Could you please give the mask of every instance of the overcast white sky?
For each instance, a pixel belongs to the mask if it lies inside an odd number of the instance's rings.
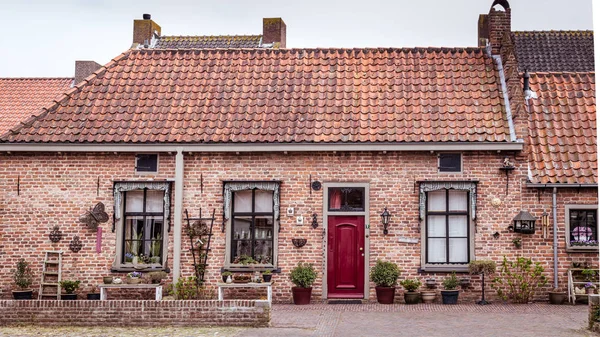
[[[288,1],[250,0],[148,0],[144,1],[110,0],[103,1],[87,0],[34,0],[12,1],[0,0],[0,77],[73,77],[75,60],[93,60],[103,65],[131,46],[133,20],[142,17],[142,13],[151,13],[154,21],[161,25],[163,35],[187,35],[262,34],[262,17],[282,17],[287,24],[287,47],[363,47],[476,46],[478,15],[488,12],[493,0],[398,0],[394,1],[372,0],[298,0]],[[592,0],[509,0],[513,17],[513,30],[592,30]]]

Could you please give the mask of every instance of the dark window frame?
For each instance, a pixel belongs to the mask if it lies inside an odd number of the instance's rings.
[[[163,199],[162,212],[146,212],[148,187],[143,189],[127,191],[123,192],[123,210],[122,245],[122,253],[120,258],[121,264],[126,264],[125,260],[127,242],[140,241],[140,246],[142,250],[144,249],[146,242],[150,242],[150,247],[152,242],[157,240],[150,239],[146,240],[146,239],[139,240],[126,237],[128,222],[128,217],[142,217],[142,222],[144,227],[146,222],[146,217],[158,216],[162,217],[163,224],[160,227],[161,238],[160,243],[160,259],[159,263],[163,264],[163,249],[165,235],[164,230],[165,219],[164,212],[164,201]],[[127,195],[131,192],[138,192],[143,190],[143,205],[142,212],[127,212]],[[151,228],[151,232],[154,232],[155,227]],[[134,231],[130,231],[131,237]],[[166,192],[160,191],[164,194]]]
[[[365,187],[359,187],[328,187],[328,195],[327,206],[328,212],[365,212],[366,204],[366,191]],[[339,209],[335,209],[331,208],[331,190],[338,189],[342,191],[342,194],[344,189],[351,189],[360,190],[362,194],[361,206],[358,208],[349,207],[347,204],[343,205]],[[347,193],[346,196],[347,198]]]
[[[471,249],[470,206],[470,193],[466,190],[467,206],[466,211],[449,211],[449,202],[450,200],[449,195],[451,190],[456,191],[459,190],[448,189],[444,189],[446,194],[446,203],[444,212],[438,211],[429,211],[429,193],[439,191],[441,190],[426,192],[425,215],[425,260],[426,264],[435,265],[461,265],[468,264],[471,260],[471,255],[470,253]],[[446,262],[429,262],[429,238],[443,238],[441,237],[431,237],[428,235],[429,219],[429,215],[440,215],[445,216],[445,220],[446,236],[444,237],[446,240]],[[450,238],[467,238],[467,262],[449,262],[450,254]],[[450,237],[449,230],[449,216],[456,216],[454,215],[465,216],[467,221],[467,237]]]
[[[579,246],[571,245],[571,241],[574,241],[572,233],[575,227],[582,227],[580,222],[576,226],[571,218],[571,214],[575,212],[584,212],[586,213],[584,217],[585,221],[585,227],[592,229],[592,240],[598,241],[599,234],[598,231],[598,209],[593,208],[569,208],[567,216],[568,216],[568,245],[570,248],[577,247],[586,247],[584,246]],[[595,221],[595,224],[589,225],[587,212],[591,212],[595,213],[594,217]],[[590,248],[595,248],[599,246],[587,246]]]
[[[458,153],[452,152],[454,153],[439,153],[438,156],[438,170],[439,172],[448,173],[458,173],[462,172],[463,167],[462,162],[462,153]],[[451,158],[452,161],[453,156],[457,156],[458,156],[458,166],[454,165],[450,166],[444,166],[442,165],[442,161],[446,158]],[[454,158],[456,161],[455,157]]]
[[[158,173],[159,167],[159,154],[157,153],[139,153],[135,155],[135,172],[138,173]],[[152,157],[153,155],[156,159],[154,165],[155,165],[155,169],[153,171],[153,166],[139,166],[139,162],[142,157],[146,157],[148,159]]]
[[[230,238],[230,263],[235,266],[234,261],[236,257],[235,253],[237,246],[237,241],[250,241],[251,247],[251,257],[256,260],[255,251],[255,233],[256,217],[266,217],[270,216],[272,225],[271,246],[273,248],[271,254],[271,263],[267,265],[274,265],[275,251],[274,247],[275,243],[274,239],[275,237],[275,222],[274,211],[275,203],[273,198],[271,198],[272,206],[272,212],[255,212],[255,197],[257,188],[252,189],[241,190],[232,192],[231,201],[231,215]],[[243,191],[252,191],[252,203],[251,212],[235,212],[235,193]],[[251,216],[250,231],[250,239],[235,239],[235,219],[238,217],[247,217]],[[265,239],[257,239],[260,240],[269,241]]]

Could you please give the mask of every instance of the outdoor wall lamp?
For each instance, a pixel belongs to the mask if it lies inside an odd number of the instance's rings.
[[[384,230],[384,235],[386,235],[388,234],[388,230],[389,222],[391,215],[387,209],[387,207],[385,207],[383,213],[381,214],[381,218]]]
[[[527,211],[521,211],[513,220],[513,226],[510,226],[514,232],[518,233],[527,234],[531,234],[535,233],[535,224],[536,218]]]

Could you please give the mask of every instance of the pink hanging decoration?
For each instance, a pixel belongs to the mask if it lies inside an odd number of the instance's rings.
[[[97,234],[96,249],[96,253],[101,253],[102,237],[102,229],[103,228],[99,227],[97,229]]]

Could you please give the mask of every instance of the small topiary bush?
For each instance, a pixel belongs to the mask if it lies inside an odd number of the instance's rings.
[[[299,263],[296,267],[291,270],[290,277],[292,283],[298,287],[305,288],[310,288],[315,281],[317,277],[317,273],[312,264],[304,263]]]
[[[26,289],[30,287],[33,281],[33,274],[28,262],[27,262],[22,258],[16,263],[16,268],[13,272],[13,279],[15,284],[18,288],[22,290]]]
[[[415,279],[408,279],[400,281],[400,285],[405,288],[408,292],[414,292],[421,286],[421,282],[419,280]]]
[[[456,289],[459,285],[460,283],[454,271],[453,271],[451,275],[443,280],[442,284],[445,290],[449,290],[448,291]]]
[[[60,282],[60,286],[64,289],[67,294],[73,294],[75,290],[79,288],[80,282],[79,280],[74,281],[70,280],[65,280]]]
[[[370,275],[370,280],[375,283],[379,287],[392,287],[396,285],[398,278],[400,274],[400,270],[396,264],[391,262],[385,262],[377,259],[376,265],[372,269]]]
[[[477,260],[475,261],[471,261],[469,264],[469,273],[472,274],[476,275],[477,274],[481,274],[490,275],[496,272],[496,264],[494,261],[488,260]]]

